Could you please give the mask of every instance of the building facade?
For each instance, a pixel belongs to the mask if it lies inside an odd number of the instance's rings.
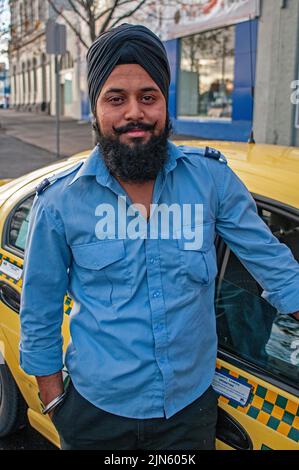
[[[148,2],[131,17],[124,17],[123,21],[144,24],[157,33],[164,42],[170,61],[172,77],[169,98],[169,110],[175,132],[208,139],[247,141],[253,128],[256,141],[286,145],[299,145],[299,0],[183,0],[160,0]],[[46,53],[45,27],[48,17],[62,23],[66,22],[51,9],[47,0],[10,0],[12,20],[12,30],[10,48],[11,107],[55,114],[56,110],[55,77],[54,57]],[[67,53],[60,58],[60,107],[62,115],[80,119],[88,119],[90,114],[86,78],[86,49],[67,23]],[[69,20],[86,39],[86,44],[91,44],[84,22],[70,9],[68,0],[54,0],[57,7],[62,5]],[[98,0],[98,9],[105,11],[111,4],[112,0]],[[132,8],[132,2],[125,2],[119,16]]]
[[[256,142],[286,145],[299,145],[299,0],[199,0],[173,7],[170,15],[172,22],[163,27],[163,36],[171,64],[172,78],[169,107],[174,126],[175,132],[210,139],[247,141],[253,128]]]
[[[11,80],[11,107],[20,110],[35,111],[55,115],[56,109],[55,57],[46,53],[46,24],[49,18],[61,22],[46,0],[10,0],[11,20],[11,38],[9,46],[9,57]],[[80,46],[73,31],[67,31],[67,53],[59,57],[60,113],[80,120],[86,111],[81,104],[81,69],[82,55]],[[74,14],[73,22],[79,22]],[[58,6],[64,3],[60,1],[55,2]],[[73,12],[68,12],[70,18]]]
[[[9,71],[6,66],[6,63],[0,63],[0,108],[9,108],[10,90],[10,86]]]
[[[299,146],[299,11],[299,0],[288,0],[280,1],[262,0],[260,14],[258,22],[258,38],[255,93],[254,122],[254,129],[257,142]]]
[[[259,3],[254,0],[212,1],[206,0],[185,5],[174,12],[174,21],[166,29],[165,45],[170,59],[172,76],[169,107],[176,133],[196,136],[200,138],[245,141],[249,138],[253,124],[253,105],[256,74],[256,66],[259,8]]]

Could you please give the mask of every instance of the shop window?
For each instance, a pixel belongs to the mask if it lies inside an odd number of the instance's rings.
[[[180,117],[189,117],[225,119],[231,119],[232,113],[232,96],[234,79],[235,33],[235,26],[230,26],[225,28],[209,31],[186,37],[181,39],[181,50],[179,84],[179,92],[178,113]]]

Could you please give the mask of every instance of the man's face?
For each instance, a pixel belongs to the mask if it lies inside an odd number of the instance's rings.
[[[98,98],[96,108],[96,116],[98,132],[96,132],[97,140],[100,146],[105,163],[111,174],[123,181],[140,183],[155,179],[159,172],[163,168],[168,156],[168,145],[167,140],[171,131],[171,124],[166,111],[166,101],[160,89],[143,68],[136,64],[122,65],[116,66],[105,83]]]
[[[96,117],[100,133],[105,137],[110,137],[118,138],[120,143],[134,147],[134,144],[146,144],[152,136],[158,136],[164,131],[166,122],[166,102],[161,90],[145,70],[139,64],[123,64],[115,67],[103,86],[97,101],[96,108]]]

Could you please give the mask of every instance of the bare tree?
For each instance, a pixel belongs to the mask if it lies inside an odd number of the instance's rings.
[[[62,18],[79,39],[82,44],[87,48],[95,39],[101,33],[112,27],[116,26],[127,19],[131,17],[146,4],[149,0],[113,0],[109,1],[109,6],[103,8],[103,2],[90,0],[64,0],[67,5],[57,5],[57,0],[47,0],[49,4],[55,13]],[[73,23],[68,15],[68,11],[75,13],[80,22],[85,25],[88,32],[88,41],[83,35],[80,29]]]
[[[158,29],[162,31],[162,25],[168,23],[173,23],[175,20],[175,11],[181,7],[185,8],[189,7],[190,0],[98,0],[47,0],[54,12],[59,16],[63,18],[66,23],[79,39],[82,44],[87,48],[101,33],[131,18],[141,21],[148,20],[154,21]],[[68,14],[69,11],[76,15],[77,19],[84,25],[88,32],[88,38],[82,34],[83,29],[77,27]]]
[[[7,0],[0,0],[0,54],[6,55],[8,51],[7,47],[9,39],[10,28],[9,23],[9,15],[8,4]]]

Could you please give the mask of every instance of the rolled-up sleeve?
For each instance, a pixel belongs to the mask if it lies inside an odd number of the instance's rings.
[[[61,328],[63,317],[63,309],[64,299],[68,286],[68,269],[71,257],[69,248],[66,241],[63,224],[56,214],[45,205],[40,197],[36,197],[31,210],[26,245],[23,274],[20,316],[21,325],[20,348],[20,365],[27,374],[39,376],[52,374],[62,369],[63,365],[62,358],[62,346],[63,342]]]
[[[223,239],[265,291],[261,295],[281,313],[288,314],[299,311],[299,264],[294,258],[289,248],[278,240],[258,215],[256,205],[251,195],[244,185],[229,167],[225,165],[222,186],[219,190],[219,209],[216,224],[217,231]]]

